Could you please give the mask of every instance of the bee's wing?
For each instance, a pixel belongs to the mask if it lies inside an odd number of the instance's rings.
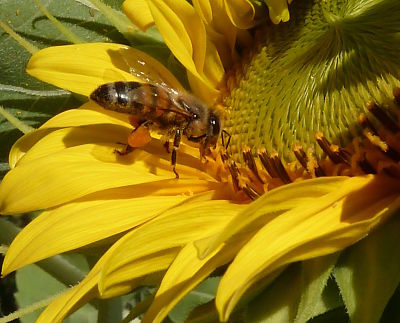
[[[173,89],[179,90],[183,90],[182,86],[172,73],[159,62],[150,56],[136,49],[129,47],[122,47],[114,54],[119,68],[130,73],[143,82],[141,83],[149,83],[157,85],[164,88],[169,92]]]
[[[161,111],[172,112],[176,113],[185,117],[190,117],[191,113],[180,104],[178,99],[179,93],[175,90],[168,87],[164,85],[160,85],[152,83],[144,83],[131,82],[127,83],[121,83],[130,88],[125,89],[130,92],[129,93],[130,100],[136,103],[138,103],[150,109],[156,109],[161,112]]]

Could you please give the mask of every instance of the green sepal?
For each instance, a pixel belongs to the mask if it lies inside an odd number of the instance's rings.
[[[208,279],[207,279],[198,286],[182,299],[173,309],[168,315],[169,319],[173,322],[181,322],[185,321],[189,314],[194,309],[210,302],[214,303],[213,300],[215,297],[220,277],[213,277]],[[214,308],[215,311],[215,305]]]
[[[334,276],[340,290],[345,305],[350,317],[351,322],[355,323],[362,322],[379,322],[381,316],[385,308],[396,289],[400,281],[400,258],[398,252],[398,247],[400,244],[400,219],[394,216],[389,222],[355,245],[343,252],[334,271]]]
[[[299,301],[301,293],[301,264],[297,263],[290,266],[277,278],[260,294],[255,299],[249,303],[246,313],[246,322],[261,322],[265,323],[270,322],[293,322],[296,316]]]
[[[305,261],[301,265],[301,285],[302,283],[300,301],[296,317],[294,321],[297,323],[306,322],[310,319],[326,312],[341,305],[340,297],[337,292],[337,288],[327,285],[332,271],[339,256],[339,252],[334,254]]]

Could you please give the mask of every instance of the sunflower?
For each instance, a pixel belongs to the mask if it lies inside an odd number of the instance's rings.
[[[170,164],[170,157],[163,146],[164,138],[154,134],[150,143],[125,155],[119,154],[133,129],[128,116],[104,109],[91,101],[55,116],[37,130],[18,139],[10,153],[10,170],[0,185],[0,213],[6,215],[40,210],[44,211],[25,227],[9,246],[3,265],[3,275],[51,256],[80,248],[101,246],[105,250],[85,278],[53,301],[41,314],[39,322],[60,321],[85,303],[97,298],[105,299],[125,294],[142,286],[155,286],[156,290],[150,301],[138,305],[130,314],[130,319],[143,313],[143,322],[162,321],[179,301],[209,277],[219,277],[215,300],[192,311],[192,317],[225,321],[231,318],[250,320],[264,319],[301,322],[343,306],[353,321],[379,320],[400,280],[397,260],[391,244],[398,243],[399,220],[391,216],[398,212],[400,200],[399,146],[400,68],[400,2],[387,0],[363,1],[294,1],[289,10],[287,1],[217,1],[127,0],[122,4],[125,13],[142,31],[156,25],[164,41],[187,73],[179,78],[187,81],[192,92],[220,113],[224,131],[231,138],[210,151],[203,161],[197,149],[185,144],[179,146],[177,168],[180,178],[176,179]],[[182,92],[184,87],[168,69],[149,55],[133,47],[111,43],[84,43],[46,48],[34,54],[27,65],[27,72],[36,78],[87,97],[102,84],[115,81],[162,82]]]

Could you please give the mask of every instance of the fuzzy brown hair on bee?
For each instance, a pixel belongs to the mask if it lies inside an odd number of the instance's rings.
[[[173,137],[173,149],[171,155],[171,162],[176,178],[179,178],[176,168],[176,156],[180,143],[182,135],[189,141],[199,145],[201,159],[208,148],[216,145],[221,129],[220,119],[216,111],[194,96],[186,92],[176,90],[168,87],[155,84],[122,81],[103,84],[93,91],[90,96],[91,99],[105,109],[125,113],[131,116],[132,123],[135,128],[128,140],[128,145],[133,148],[140,147],[151,141],[149,130],[155,130],[168,137]],[[170,145],[167,140],[166,146]]]

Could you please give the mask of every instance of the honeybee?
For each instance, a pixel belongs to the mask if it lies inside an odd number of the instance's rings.
[[[128,145],[133,148],[145,146],[151,139],[150,130],[155,130],[169,138],[173,139],[173,149],[171,155],[171,163],[175,176],[179,178],[176,168],[176,155],[183,135],[187,140],[199,144],[201,159],[209,147],[215,146],[221,131],[220,118],[215,110],[191,94],[168,87],[165,83],[159,84],[120,81],[101,85],[91,93],[90,98],[105,109],[129,114],[134,129],[128,139]],[[165,145],[169,153],[169,139],[167,139]]]

